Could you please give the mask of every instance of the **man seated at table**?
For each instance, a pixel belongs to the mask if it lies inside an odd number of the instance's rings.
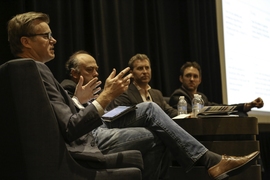
[[[187,109],[188,113],[192,112],[192,99],[194,98],[194,94],[198,94],[201,95],[205,106],[213,106],[222,105],[220,104],[208,101],[208,98],[202,93],[197,91],[198,87],[200,84],[202,79],[201,74],[201,69],[200,65],[196,62],[187,62],[181,67],[180,72],[179,81],[181,82],[182,86],[178,89],[175,90],[170,97],[169,104],[176,109],[177,109],[177,105],[180,96],[184,96],[187,103]],[[248,116],[247,113],[249,111],[253,108],[255,107],[259,108],[263,107],[264,104],[262,99],[259,97],[254,100],[253,101],[248,103],[233,104],[231,105],[236,106],[237,114],[240,116]]]

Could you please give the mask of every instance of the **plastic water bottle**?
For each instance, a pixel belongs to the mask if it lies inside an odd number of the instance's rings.
[[[179,99],[177,107],[178,109],[178,115],[183,114],[187,114],[187,102],[185,101],[185,97],[184,96],[180,96]]]
[[[201,95],[198,95],[200,98],[202,102],[200,105],[200,111],[204,106],[204,100],[203,100]]]
[[[203,108],[204,104],[204,102],[201,97],[200,95],[196,94],[194,94],[194,97],[192,101],[192,113],[193,117],[194,117],[196,118],[198,113],[199,113],[201,108]]]

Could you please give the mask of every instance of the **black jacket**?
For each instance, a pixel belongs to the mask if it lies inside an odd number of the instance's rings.
[[[110,104],[107,108],[109,110],[119,105],[135,105],[139,103],[143,102],[143,100],[136,86],[132,83],[129,86],[127,91],[122,94],[113,101]],[[159,105],[168,116],[173,117],[177,116],[178,114],[177,110],[172,107],[168,104],[166,102],[161,92],[162,91],[160,91],[156,89],[150,89],[149,92],[150,96],[151,94],[152,101]]]

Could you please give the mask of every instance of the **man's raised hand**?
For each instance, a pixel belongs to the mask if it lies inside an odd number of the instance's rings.
[[[114,68],[113,70],[106,80],[103,91],[97,99],[97,100],[104,109],[113,99],[114,99],[121,94],[126,91],[130,83],[130,79],[132,75],[132,74],[129,73],[128,75],[125,75],[129,72],[130,68],[128,67],[123,70],[117,75],[116,76],[116,71]]]
[[[94,98],[96,98],[99,96],[96,93],[100,91],[101,89],[102,88],[98,87],[101,83],[102,82],[97,80],[99,79],[96,77],[91,80],[86,84],[83,87],[83,76],[80,76],[79,82],[77,84],[76,89],[74,94],[78,99],[81,104],[87,103],[90,100]]]

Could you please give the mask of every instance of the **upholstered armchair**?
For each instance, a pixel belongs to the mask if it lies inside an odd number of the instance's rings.
[[[115,157],[115,162],[119,162],[123,156],[123,154],[135,157],[137,160],[133,167],[116,168],[108,169],[104,169],[86,168],[78,164],[73,158],[67,150],[64,140],[59,130],[58,123],[52,109],[41,78],[35,62],[32,60],[12,60],[0,66],[0,101],[1,105],[0,120],[0,141],[1,145],[0,152],[0,179],[28,179],[39,180],[43,179],[50,180],[55,179],[60,180],[62,179],[69,180],[104,180],[108,179],[113,180],[141,180],[141,170],[143,166],[142,158],[139,151],[127,151],[114,154],[109,157]]]

